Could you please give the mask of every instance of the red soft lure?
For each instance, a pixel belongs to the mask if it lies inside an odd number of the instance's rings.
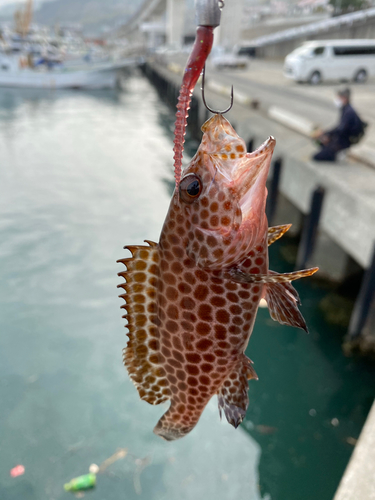
[[[210,26],[198,26],[196,33],[196,37],[193,48],[186,66],[180,91],[178,99],[175,127],[174,150],[174,166],[176,186],[179,184],[181,176],[183,146],[188,113],[190,108],[191,96],[198,79],[202,71],[213,44],[213,33],[214,27]]]

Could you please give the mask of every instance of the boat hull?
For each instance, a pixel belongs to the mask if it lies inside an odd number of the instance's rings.
[[[93,89],[114,88],[117,82],[119,70],[124,67],[138,64],[135,59],[115,64],[108,64],[92,68],[86,67],[81,69],[75,68],[73,69],[65,68],[40,71],[27,68],[21,69],[0,70],[0,87],[25,88],[38,88],[55,89],[72,88]]]

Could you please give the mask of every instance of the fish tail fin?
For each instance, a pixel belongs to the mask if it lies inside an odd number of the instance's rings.
[[[178,440],[188,434],[197,424],[203,410],[204,406],[201,408],[196,410],[192,416],[191,413],[187,414],[185,410],[186,406],[180,403],[176,404],[173,400],[170,407],[159,420],[153,431],[155,434],[168,441]]]

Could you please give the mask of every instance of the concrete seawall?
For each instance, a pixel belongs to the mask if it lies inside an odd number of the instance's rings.
[[[375,500],[375,407],[374,403],[362,431],[356,446],[336,494],[334,500]]]

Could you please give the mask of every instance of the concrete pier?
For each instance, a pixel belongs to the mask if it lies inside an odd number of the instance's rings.
[[[344,475],[341,481],[336,494],[334,500],[375,500],[375,403],[374,403],[362,431]]]

